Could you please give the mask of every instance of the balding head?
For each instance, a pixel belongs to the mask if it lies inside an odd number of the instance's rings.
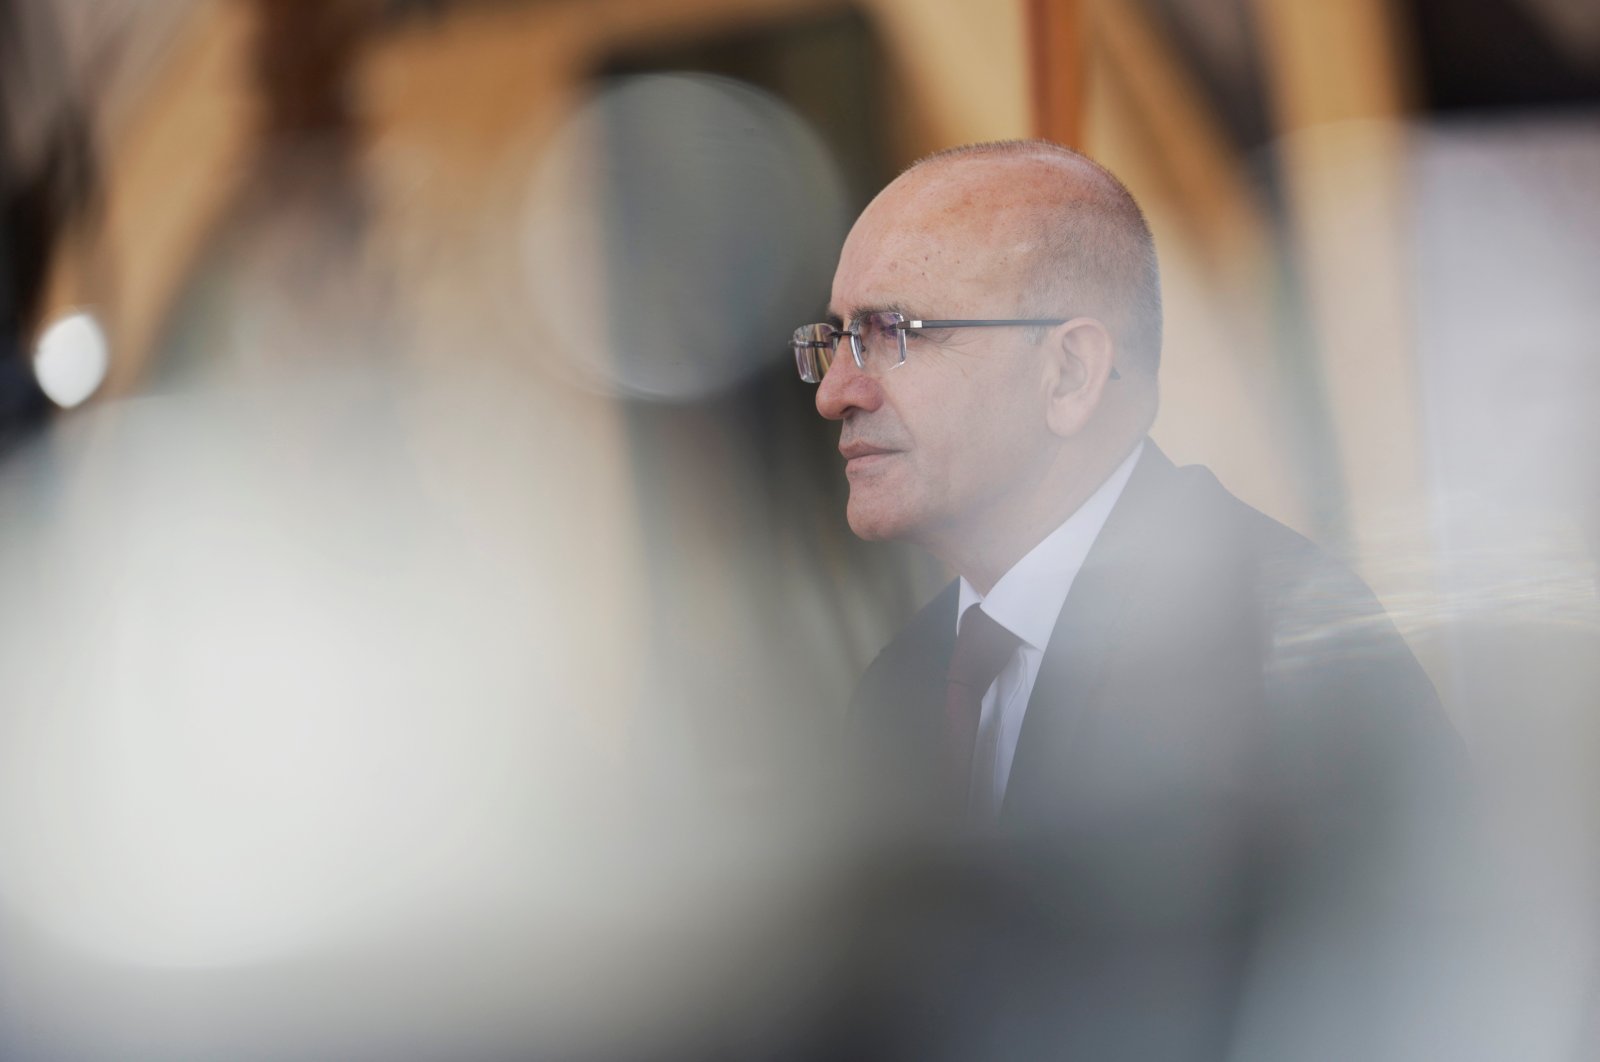
[[[1163,336],[1159,272],[1152,235],[1141,209],[1123,184],[1103,166],[1069,148],[1044,140],[1013,140],[967,145],[939,152],[914,163],[887,190],[915,191],[926,209],[942,197],[963,213],[976,250],[986,245],[998,251],[1009,267],[1006,276],[1015,286],[1019,317],[1087,316],[1103,319],[1118,342],[1120,366],[1154,375],[1158,367]]]

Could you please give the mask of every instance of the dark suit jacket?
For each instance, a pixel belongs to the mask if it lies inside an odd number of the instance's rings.
[[[1067,596],[1029,703],[997,829],[975,836],[940,829],[943,677],[954,639],[957,586],[950,585],[870,665],[855,696],[856,745],[874,812],[897,827],[875,870],[900,882],[873,895],[943,897],[908,917],[878,912],[865,922],[906,922],[861,946],[888,952],[920,939],[912,980],[862,991],[903,1000],[882,1006],[873,1019],[894,1029],[873,1053],[924,1057],[1253,1058],[1410,1057],[1442,1032],[1411,995],[1432,995],[1439,907],[1454,875],[1465,802],[1463,762],[1428,679],[1368,589],[1352,573],[1300,536],[1235,499],[1203,468],[1177,468],[1150,443]],[[896,969],[896,958],[877,956],[877,969]]]

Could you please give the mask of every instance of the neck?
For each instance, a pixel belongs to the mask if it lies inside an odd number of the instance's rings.
[[[1066,449],[1020,497],[1003,499],[940,534],[927,536],[921,545],[985,595],[1023,557],[1074,514],[1110,476],[1138,443],[1137,438],[1090,449]]]

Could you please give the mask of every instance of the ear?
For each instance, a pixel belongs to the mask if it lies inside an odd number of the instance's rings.
[[[1112,372],[1115,359],[1115,342],[1104,324],[1094,318],[1076,318],[1052,329],[1045,341],[1047,346],[1046,373],[1047,423],[1053,433],[1064,438],[1076,435],[1090,422],[1101,404],[1106,384]]]

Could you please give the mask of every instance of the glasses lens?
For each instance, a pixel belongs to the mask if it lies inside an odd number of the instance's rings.
[[[903,325],[905,320],[901,314],[893,312],[880,312],[867,315],[860,320],[858,327],[859,336],[858,349],[862,366],[868,372],[884,372],[897,366],[904,361],[905,354]]]
[[[831,325],[823,323],[800,326],[793,334],[791,344],[795,354],[797,367],[802,380],[809,383],[819,383],[829,367],[837,347],[838,333]]]

